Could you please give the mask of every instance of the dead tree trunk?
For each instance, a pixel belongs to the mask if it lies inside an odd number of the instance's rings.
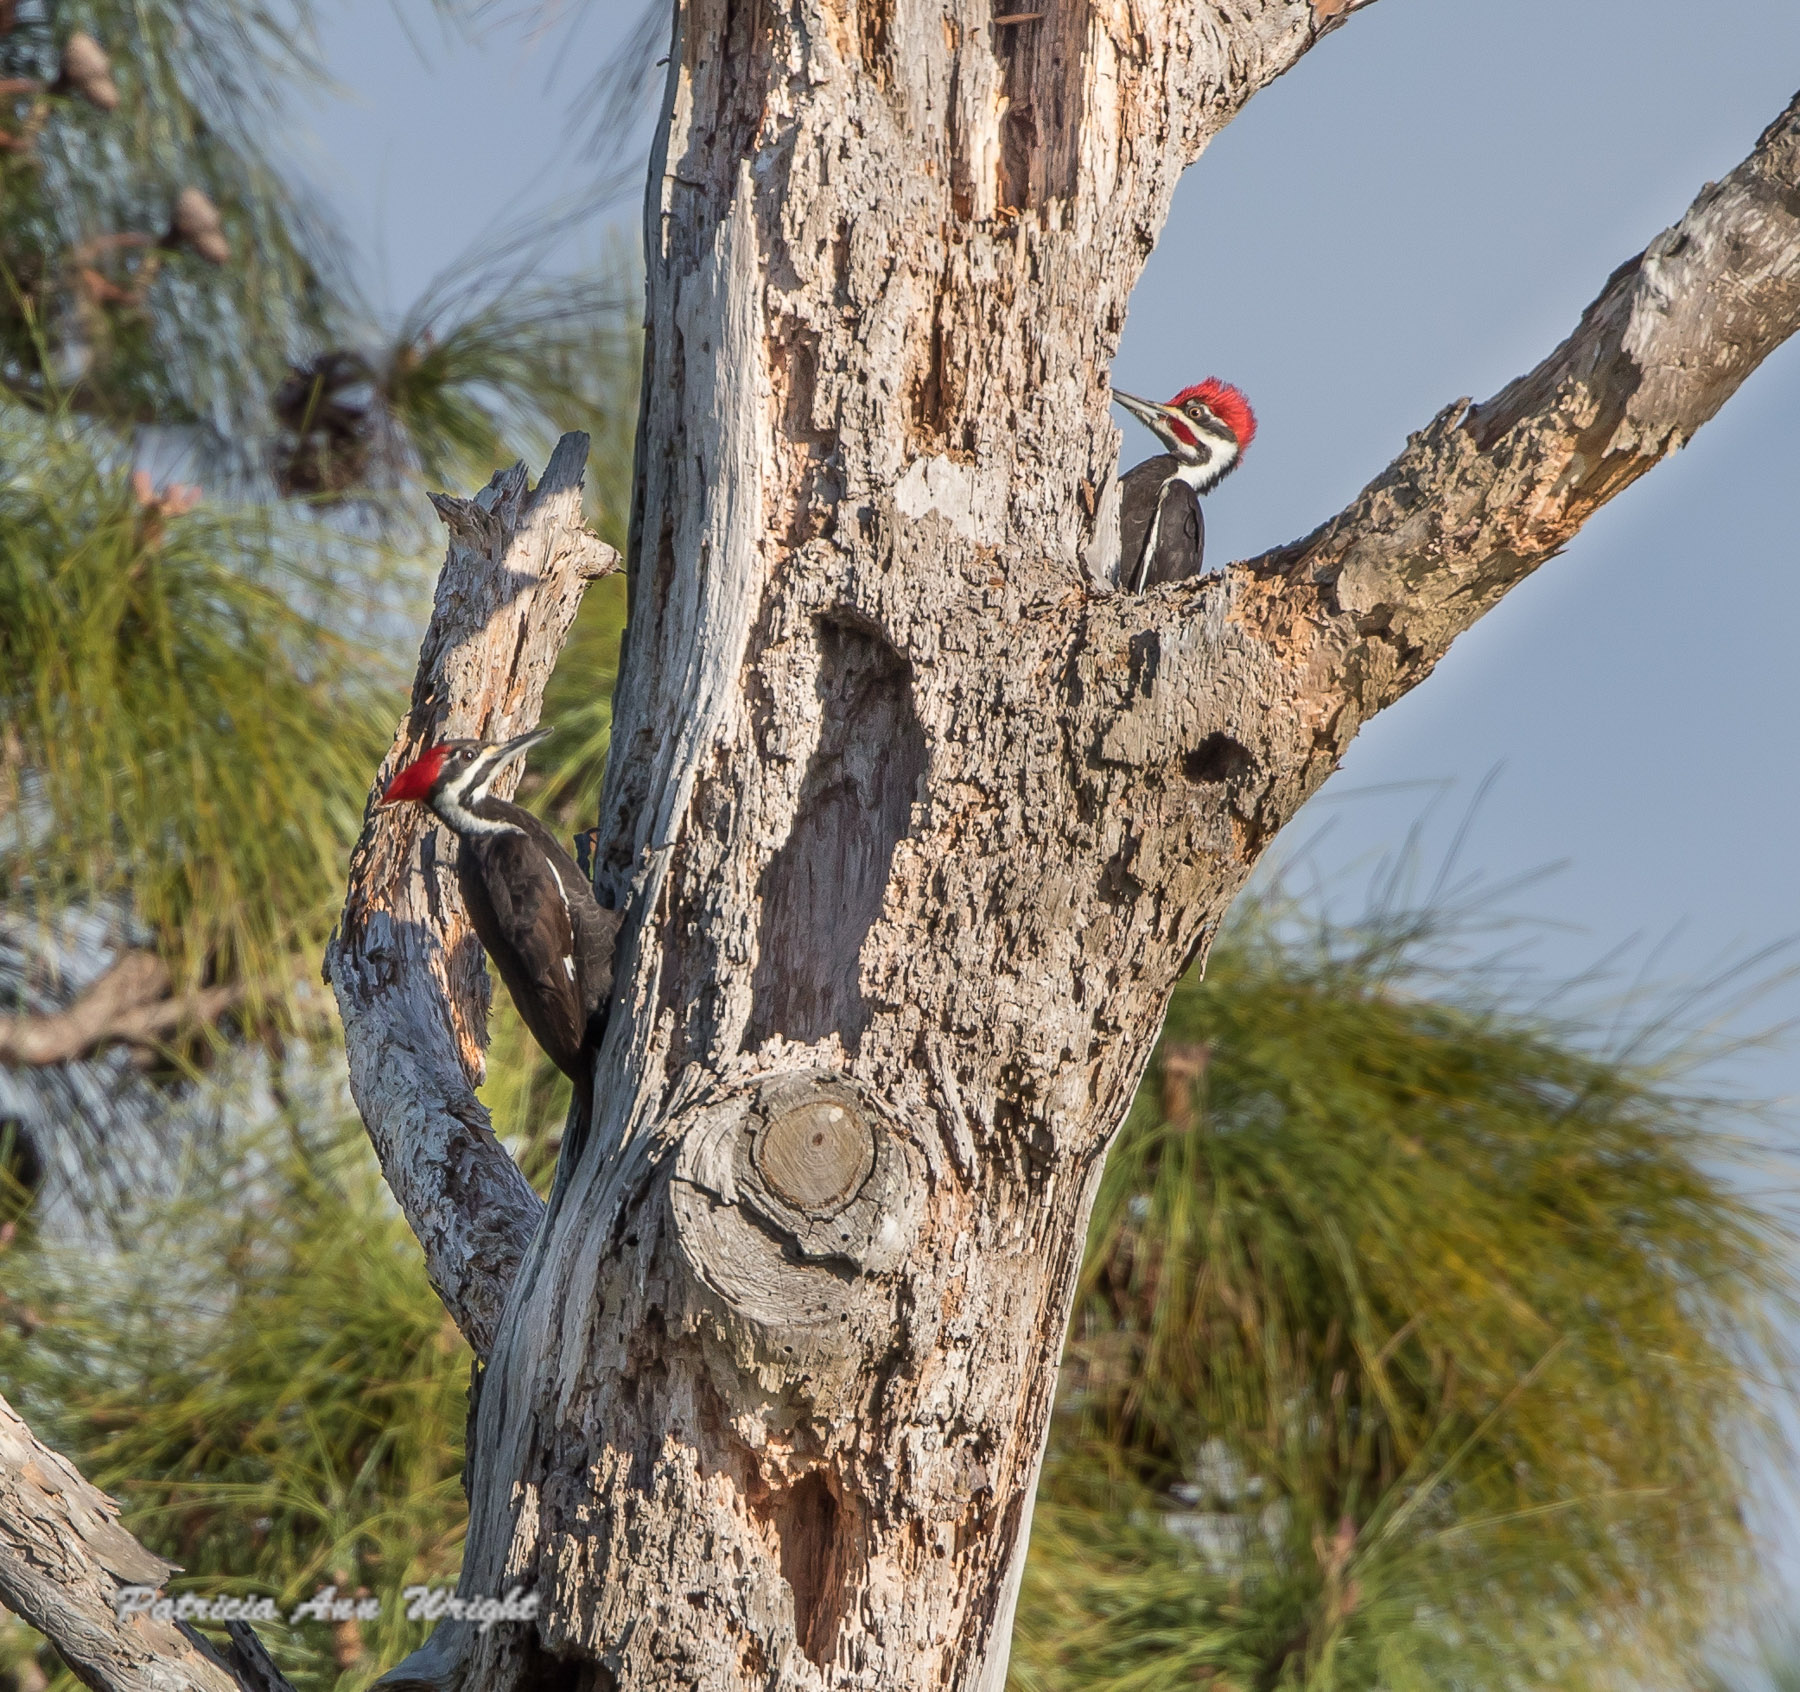
[[[540,1219],[465,1108],[447,1105],[451,1156],[408,1161],[396,1100],[364,1099],[384,1162],[486,1364],[470,1451],[467,1595],[534,1586],[544,1606],[536,1629],[446,1624],[388,1683],[467,1688],[997,1688],[1084,1223],[1102,1160],[1150,1052],[1172,984],[1207,946],[1257,858],[1372,714],[1425,676],[1455,636],[1570,536],[1592,509],[1686,439],[1800,320],[1800,103],[1741,167],[1613,280],[1563,348],[1484,407],[1447,409],[1345,515],[1292,549],[1139,598],[1105,584],[1104,505],[1118,454],[1106,384],[1127,301],[1182,170],[1243,103],[1355,7],[1340,0],[1063,0],[998,18],[986,0],[682,0],[647,214],[649,315],[627,643],[596,865],[601,896],[629,912],[592,1133]],[[388,1084],[380,995],[444,991],[388,970],[345,1015],[354,1072]],[[342,985],[366,947],[355,891],[332,969]]]

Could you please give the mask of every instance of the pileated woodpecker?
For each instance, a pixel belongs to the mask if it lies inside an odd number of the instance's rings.
[[[454,739],[428,748],[392,778],[379,803],[384,807],[410,801],[427,805],[458,837],[456,875],[471,921],[530,1032],[554,1063],[577,1083],[578,1104],[607,1018],[620,913],[599,907],[589,882],[545,825],[525,810],[491,794],[492,782],[551,731],[547,727],[500,744]]]
[[[1156,584],[1186,579],[1201,572],[1205,529],[1198,499],[1235,467],[1256,433],[1256,420],[1243,393],[1231,385],[1210,377],[1160,404],[1113,389],[1113,398],[1157,435],[1168,450],[1134,467],[1121,478],[1120,532],[1122,540],[1119,585],[1140,592]]]

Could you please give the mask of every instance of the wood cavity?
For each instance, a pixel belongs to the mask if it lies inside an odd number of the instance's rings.
[[[940,303],[933,315],[927,352],[913,370],[908,386],[908,414],[915,445],[923,446],[927,451],[941,450],[947,437],[947,423],[945,393],[945,337]]]
[[[817,381],[819,334],[796,319],[784,319],[768,342],[770,380],[780,412],[780,435],[788,444],[791,480],[786,527],[787,545],[796,549],[835,528],[837,504],[843,495],[836,465],[837,431],[815,421],[818,409]]]
[[[853,1053],[870,1015],[860,984],[860,951],[881,912],[895,847],[909,832],[911,809],[926,771],[927,753],[912,699],[910,666],[877,633],[828,619],[818,623],[820,665],[816,685],[822,720],[788,838],[769,862],[760,880],[759,958],[753,981],[754,1005],[744,1039],[751,1048],[776,1033],[809,1045],[836,1031]]]
[[[1188,781],[1196,785],[1223,783],[1237,779],[1256,767],[1254,756],[1243,744],[1227,734],[1215,732],[1209,735],[1183,757],[1182,765],[1183,772]]]
[[[817,1667],[827,1668],[832,1661],[852,1582],[850,1563],[855,1557],[853,1528],[832,1484],[823,1471],[814,1470],[778,1498],[773,1515],[782,1573],[792,1592],[796,1636],[800,1649]]]
[[[890,51],[893,18],[894,0],[857,0],[859,46],[864,69],[881,89],[889,86]]]
[[[1007,103],[1000,127],[998,202],[1003,211],[1022,212],[1076,196],[1080,173],[1086,44],[1089,28],[1088,0],[1040,0],[1029,6],[1002,2],[991,27],[995,55],[1003,67],[1002,91]]]

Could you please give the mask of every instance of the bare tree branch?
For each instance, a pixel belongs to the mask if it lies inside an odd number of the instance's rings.
[[[1675,245],[1640,260],[1540,393],[1495,402],[1491,440],[1458,412],[1413,448],[1441,480],[1384,485],[1357,521],[1286,556],[1139,598],[1088,581],[1118,460],[1106,383],[1127,299],[1183,167],[1253,91],[1292,64],[1347,8],[1296,0],[1051,8],[1001,26],[990,2],[921,7],[680,0],[646,224],[647,312],[631,613],[595,858],[604,890],[629,909],[591,1136],[565,1170],[498,1332],[470,1435],[464,1597],[527,1583],[546,1596],[534,1630],[482,1631],[453,1617],[388,1682],[505,1692],[571,1675],[669,1692],[763,1684],[1000,1692],[1019,1568],[1096,1177],[1139,1084],[1174,981],[1204,953],[1257,858],[1357,728],[1603,497],[1692,428],[1758,357],[1739,312],[1778,339],[1784,254],[1794,243],[1784,139]],[[1533,418],[1567,406],[1556,462],[1530,474]],[[1696,356],[1713,393],[1683,400]]]
[[[1683,218],[1616,271],[1573,332],[1546,360],[1480,406],[1459,401],[1442,412],[1347,510],[1304,540],[1232,568],[1238,618],[1284,653],[1299,682],[1294,703],[1316,722],[1332,722],[1316,755],[1335,758],[1365,719],[1423,681],[1452,642],[1525,577],[1564,547],[1593,512],[1691,439],[1769,354],[1800,329],[1800,102],[1798,95],[1724,181],[1706,185]]]
[[[231,1620],[224,1623],[230,1644],[224,1649],[215,1651],[209,1642],[201,1641],[228,1669],[244,1692],[293,1692],[292,1686],[274,1662],[251,1625],[241,1620]],[[182,1631],[198,1639],[191,1629],[184,1627]]]
[[[113,1042],[149,1047],[186,1026],[213,1022],[243,998],[241,986],[219,986],[171,996],[169,973],[160,959],[148,951],[128,951],[66,1008],[53,1012],[0,1017],[0,1066],[38,1066],[72,1061]]]
[[[500,474],[473,500],[433,496],[451,538],[415,680],[412,707],[377,778],[361,838],[353,855],[345,910],[325,960],[344,1025],[352,1089],[389,1184],[423,1247],[433,1284],[474,1349],[485,1356],[514,1272],[544,1207],[497,1139],[474,1089],[483,1077],[489,988],[480,950],[455,887],[449,835],[417,808],[381,814],[373,802],[392,773],[431,741],[450,736],[512,736],[536,724],[546,682],[589,583],[618,569],[620,559],[582,523],[581,490],[588,437],[571,433],[562,438],[536,491],[530,491],[522,464]]]
[[[128,1586],[159,1588],[176,1567],[151,1553],[119,1524],[117,1503],[85,1480],[65,1457],[40,1443],[5,1400],[0,1398],[0,1600],[48,1638],[84,1685],[112,1692],[292,1692],[247,1626],[235,1626],[229,1661],[189,1628],[141,1612],[121,1617],[118,1600]],[[242,1672],[254,1663],[256,1679]]]
[[[1239,886],[1268,842],[1330,774],[1365,720],[1424,680],[1458,635],[1570,540],[1595,510],[1685,443],[1772,351],[1800,328],[1800,98],[1794,101],[1725,180],[1705,187],[1683,219],[1614,273],[1568,339],[1537,367],[1479,407],[1461,399],[1445,409],[1345,511],[1306,538],[1194,583],[1090,601],[1081,611],[1078,670],[1084,697],[1096,708],[1102,757],[1134,772],[1140,787],[1130,800],[1144,843],[1181,838],[1180,803],[1164,804],[1164,772],[1174,767],[1224,802],[1230,832],[1202,848],[1197,837],[1163,861],[1139,848],[1133,876],[1177,905],[1203,912],[1210,895],[1178,891],[1182,863],[1214,861],[1222,888]]]

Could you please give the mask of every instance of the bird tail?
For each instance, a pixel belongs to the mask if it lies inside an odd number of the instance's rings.
[[[558,1155],[557,1178],[560,1183],[566,1172],[572,1176],[591,1133],[593,1110],[593,1085],[592,1058],[590,1053],[586,1076],[574,1079],[572,1096]]]

